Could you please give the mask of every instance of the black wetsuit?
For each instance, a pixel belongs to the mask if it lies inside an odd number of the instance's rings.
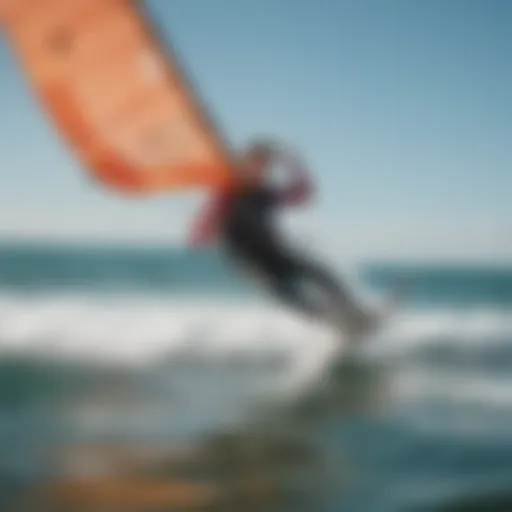
[[[328,271],[294,252],[284,245],[281,238],[275,229],[274,212],[281,205],[278,193],[268,186],[249,189],[239,193],[230,198],[220,229],[220,236],[225,248],[232,257],[259,273],[271,290],[277,297],[311,315],[326,314],[326,307],[317,300],[312,300],[300,285],[308,282],[320,287],[331,305],[336,304],[341,314],[351,308],[352,301],[348,299],[348,294]]]

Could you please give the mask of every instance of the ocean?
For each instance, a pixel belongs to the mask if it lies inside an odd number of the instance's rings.
[[[147,247],[3,243],[0,248],[0,505],[3,510],[21,510],[19,500],[41,482],[60,478],[71,470],[56,457],[43,456],[46,450],[91,443],[204,447],[234,445],[241,453],[257,441],[259,458],[230,457],[237,475],[256,466],[277,491],[255,508],[252,495],[238,494],[236,510],[387,512],[453,510],[512,510],[512,266],[368,261],[343,270],[363,299],[378,303],[404,276],[410,284],[407,299],[385,327],[354,354],[338,357],[339,342],[327,327],[306,321],[266,296],[213,252],[193,253],[169,247]],[[224,470],[215,469],[210,475],[217,485],[236,486]]]

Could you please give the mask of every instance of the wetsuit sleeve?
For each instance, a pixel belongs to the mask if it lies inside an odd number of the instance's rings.
[[[197,248],[209,244],[217,233],[220,221],[224,214],[225,208],[227,203],[228,197],[227,193],[223,191],[216,191],[211,195],[193,223],[188,242],[192,247]]]
[[[292,174],[289,183],[283,187],[275,191],[276,199],[277,203],[282,206],[295,206],[306,203],[313,196],[313,187],[311,181],[305,168],[297,158],[287,153],[281,156],[281,160]]]

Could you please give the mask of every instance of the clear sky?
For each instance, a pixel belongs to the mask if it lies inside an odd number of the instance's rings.
[[[300,147],[312,168],[319,187],[316,203],[296,219],[297,236],[318,243],[324,250],[359,256],[512,257],[512,66],[512,4],[506,0],[221,0],[151,0],[147,5],[167,37],[176,44],[191,75],[231,141],[239,145],[254,134],[276,134]],[[44,119],[30,95],[6,45],[0,45],[0,102],[3,115],[0,133],[0,233],[28,236],[108,237],[181,241],[200,196],[184,193],[142,201],[128,201],[90,185],[70,153]]]

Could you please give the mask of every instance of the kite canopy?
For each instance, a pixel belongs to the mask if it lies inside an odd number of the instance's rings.
[[[63,137],[74,150],[89,173],[106,185],[119,191],[135,193],[160,191],[194,187],[229,186],[233,180],[229,153],[181,70],[175,56],[164,50],[142,10],[129,0],[0,0],[0,18],[4,35],[8,38],[45,110],[53,120]]]

